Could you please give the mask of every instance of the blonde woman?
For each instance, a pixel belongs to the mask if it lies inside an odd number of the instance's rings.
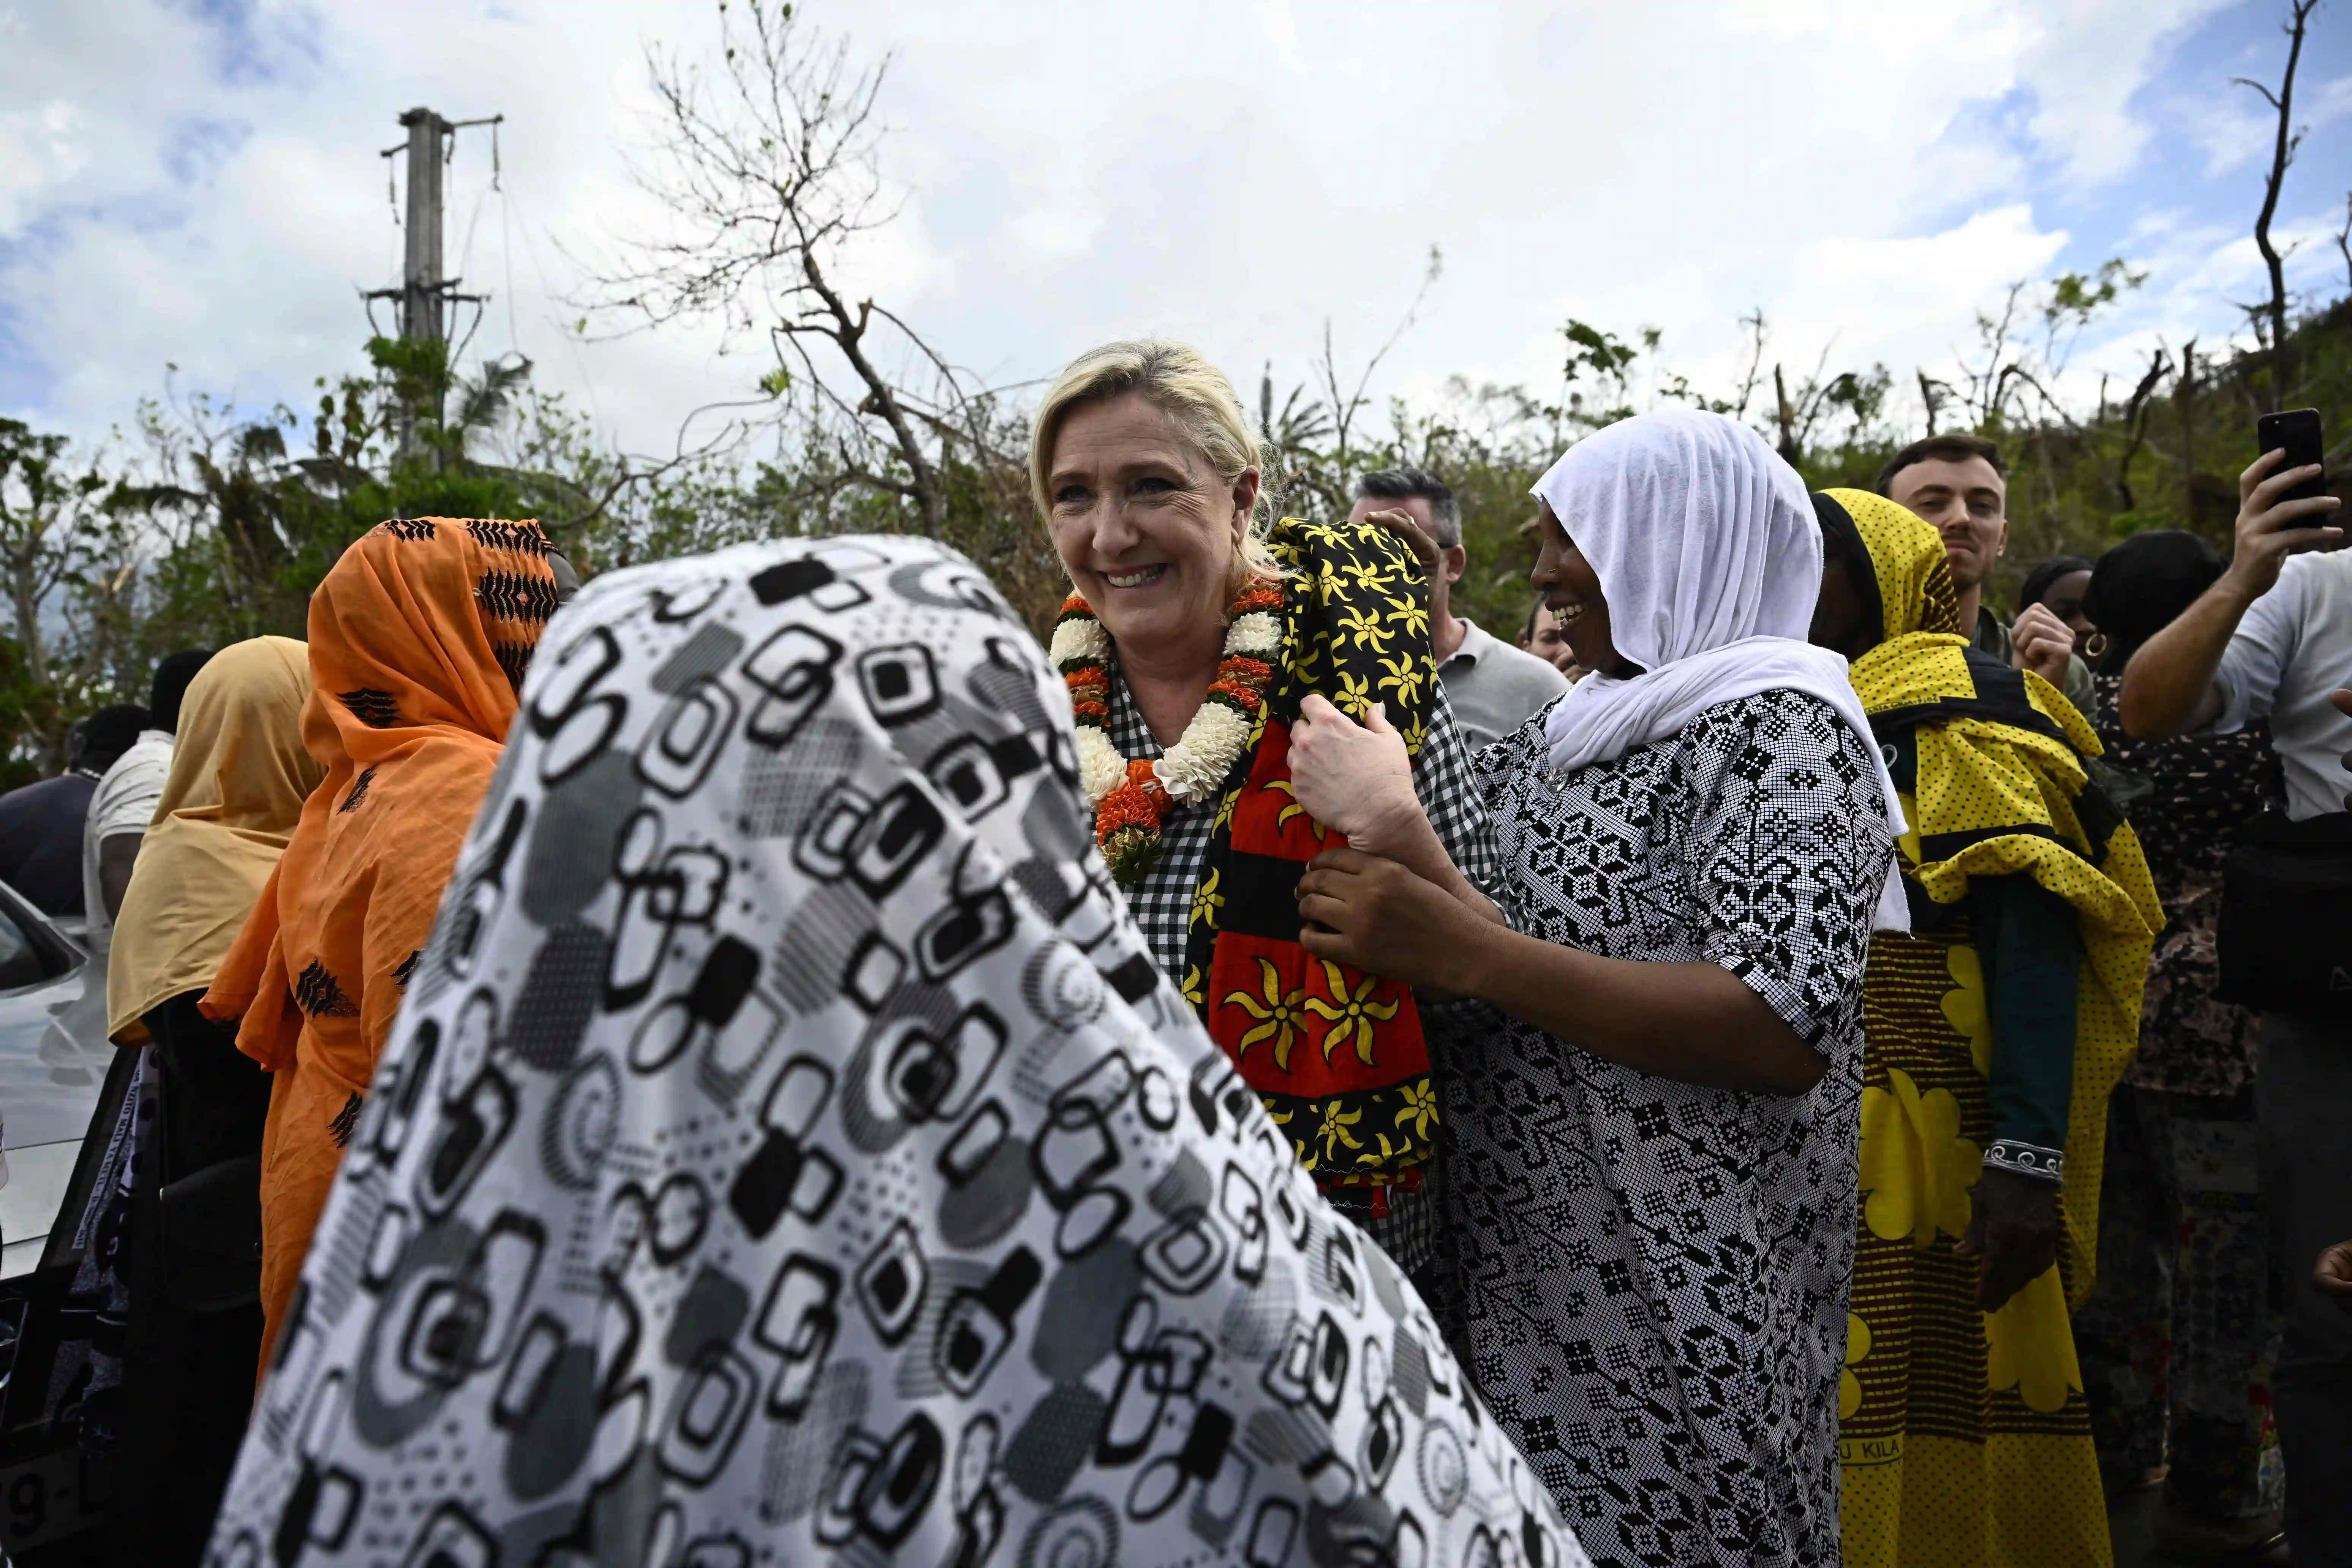
[[[1034,494],[1072,584],[1052,645],[1076,705],[1079,769],[1101,848],[1156,959],[1269,1108],[1327,1194],[1412,1272],[1433,1255],[1439,1107],[1426,1036],[1436,1022],[1406,985],[1311,957],[1300,946],[1295,888],[1307,860],[1335,840],[1297,805],[1286,772],[1289,730],[1310,692],[1404,738],[1424,813],[1381,851],[1415,863],[1471,896],[1496,880],[1495,857],[1461,741],[1433,666],[1423,574],[1380,522],[1330,525],[1270,519],[1257,444],[1228,378],[1187,346],[1148,342],[1111,343],[1079,357],[1059,376],[1036,415],[1030,464]]]

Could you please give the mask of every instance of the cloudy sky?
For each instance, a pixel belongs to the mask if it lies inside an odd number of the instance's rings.
[[[2268,142],[2267,110],[2230,76],[2276,77],[2283,0],[1599,0],[1594,3],[1203,0],[1156,5],[1048,0],[813,0],[807,11],[865,51],[895,54],[883,106],[901,220],[854,259],[847,286],[893,305],[956,361],[999,384],[1043,376],[1102,338],[1155,331],[1195,340],[1244,382],[1300,375],[1329,320],[1344,361],[1369,352],[1410,300],[1433,243],[1445,271],[1378,386],[1425,396],[1450,374],[1550,382],[1563,318],[1664,330],[1671,360],[1704,381],[1728,374],[1743,314],[1761,305],[1790,362],[1947,365],[2005,282],[2124,255],[2150,273],[2146,288],[2077,351],[2081,370],[2125,373],[2148,342],[2226,332],[2262,284],[2250,234]],[[425,103],[453,118],[504,112],[498,189],[484,133],[464,133],[450,171],[449,266],[493,295],[475,352],[522,351],[634,451],[669,450],[691,409],[750,395],[766,363],[695,328],[584,345],[569,334],[583,269],[651,220],[626,179],[646,132],[646,46],[713,50],[717,11],[692,0],[0,0],[0,410],[97,441],[176,364],[182,382],[257,405],[307,399],[313,378],[352,368],[367,327],[357,291],[396,280],[400,243],[381,156],[404,108]],[[2281,214],[2299,285],[2331,296],[2346,287],[2335,237],[2352,178],[2352,0],[2329,0],[2316,16],[2297,101],[2310,133]]]

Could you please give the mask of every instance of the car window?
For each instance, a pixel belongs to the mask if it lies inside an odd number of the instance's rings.
[[[0,991],[11,990],[40,982],[49,976],[51,967],[44,959],[42,952],[5,906],[0,903]]]

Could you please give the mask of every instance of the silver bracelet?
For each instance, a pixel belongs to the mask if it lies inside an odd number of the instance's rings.
[[[2063,1150],[2048,1148],[2013,1140],[1995,1139],[1986,1150],[1984,1159],[1985,1167],[2056,1183],[2063,1181]]]

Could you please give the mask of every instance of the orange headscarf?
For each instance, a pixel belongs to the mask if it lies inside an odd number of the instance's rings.
[[[214,1019],[241,1018],[237,1047],[277,1075],[263,1149],[265,1364],[340,1158],[475,811],[487,790],[514,715],[522,675],[558,596],[545,537],[536,523],[427,518],[384,522],[351,544],[314,593],[308,617],[311,691],[301,712],[304,746],[328,771],[305,804],[298,828],[201,1006]]]

